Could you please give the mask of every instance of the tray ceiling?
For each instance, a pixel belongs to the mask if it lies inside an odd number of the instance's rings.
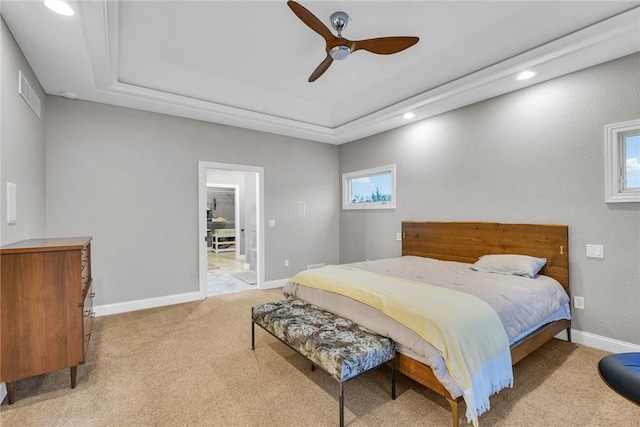
[[[77,13],[71,17],[56,16],[39,1],[3,1],[1,13],[48,95],[75,94],[81,99],[163,113],[329,143],[340,144],[407,124],[402,115],[410,110],[416,114],[415,121],[616,58],[640,51],[640,2],[580,1],[556,2],[484,2],[395,1],[299,2],[329,26],[329,15],[339,9],[352,17],[343,35],[351,40],[397,35],[420,36],[420,43],[398,54],[386,56],[357,51],[344,61],[337,61],[313,84],[306,79],[325,56],[323,39],[306,26],[291,12],[285,1],[105,1],[69,2]],[[537,71],[533,79],[523,82],[515,80],[516,74],[526,69]]]

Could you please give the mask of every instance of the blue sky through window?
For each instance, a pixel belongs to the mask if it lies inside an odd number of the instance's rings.
[[[363,203],[381,201],[391,201],[392,174],[388,172],[382,174],[374,175],[360,178],[352,179],[351,184],[351,195],[352,203]],[[384,198],[380,200],[373,200],[372,195],[377,193],[376,188]]]
[[[625,151],[626,173],[626,188],[640,188],[640,134],[636,135],[630,135],[625,137]]]

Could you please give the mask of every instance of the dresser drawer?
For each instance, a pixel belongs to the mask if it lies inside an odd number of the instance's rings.
[[[90,245],[86,245],[81,251],[81,264],[80,262],[81,268],[82,286],[83,294],[89,284],[91,276],[90,257]]]
[[[83,293],[84,293],[90,281],[90,270],[88,266],[85,266],[82,270],[82,289]]]
[[[95,317],[95,313],[93,310],[93,299],[95,295],[93,291],[92,285],[88,285],[90,286],[86,295],[85,299],[83,303],[83,326],[84,348],[84,356],[86,357],[89,342],[91,334],[93,319]]]
[[[81,249],[81,262],[83,266],[88,262],[89,258],[89,245],[88,245]]]

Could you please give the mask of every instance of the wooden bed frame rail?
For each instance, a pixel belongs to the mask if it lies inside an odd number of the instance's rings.
[[[520,224],[512,224],[481,222],[423,222],[403,221],[402,226],[402,255],[412,255],[450,261],[473,263],[481,256],[491,254],[515,254],[528,255],[547,259],[547,263],[540,273],[556,279],[570,296],[568,254],[568,227],[564,225]],[[460,397],[454,399],[443,385],[437,380],[430,367],[398,352],[396,356],[396,370],[446,398],[452,409],[452,427],[459,427],[459,411],[458,404],[464,400]],[[525,338],[511,346],[512,365],[516,363],[561,332],[566,329],[570,340],[570,320],[559,320],[543,326]]]

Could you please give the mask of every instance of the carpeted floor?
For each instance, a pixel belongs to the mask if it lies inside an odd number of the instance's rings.
[[[87,363],[79,368],[77,389],[69,389],[69,371],[65,370],[20,381],[16,385],[16,404],[9,406],[5,402],[0,408],[1,426],[334,426],[338,423],[338,384],[320,369],[312,372],[307,361],[256,327],[256,350],[250,350],[251,329],[250,306],[282,298],[280,290],[265,291],[253,290],[209,298],[203,301],[105,317],[95,319]],[[640,408],[612,392],[598,377],[595,365],[605,352],[553,339],[514,367],[515,388],[502,391],[491,398],[491,410],[480,418],[480,426],[640,426]],[[389,395],[389,368],[383,367],[345,384],[345,423],[351,426],[450,426],[451,416],[446,401],[400,374],[398,380],[398,398],[393,402]]]

